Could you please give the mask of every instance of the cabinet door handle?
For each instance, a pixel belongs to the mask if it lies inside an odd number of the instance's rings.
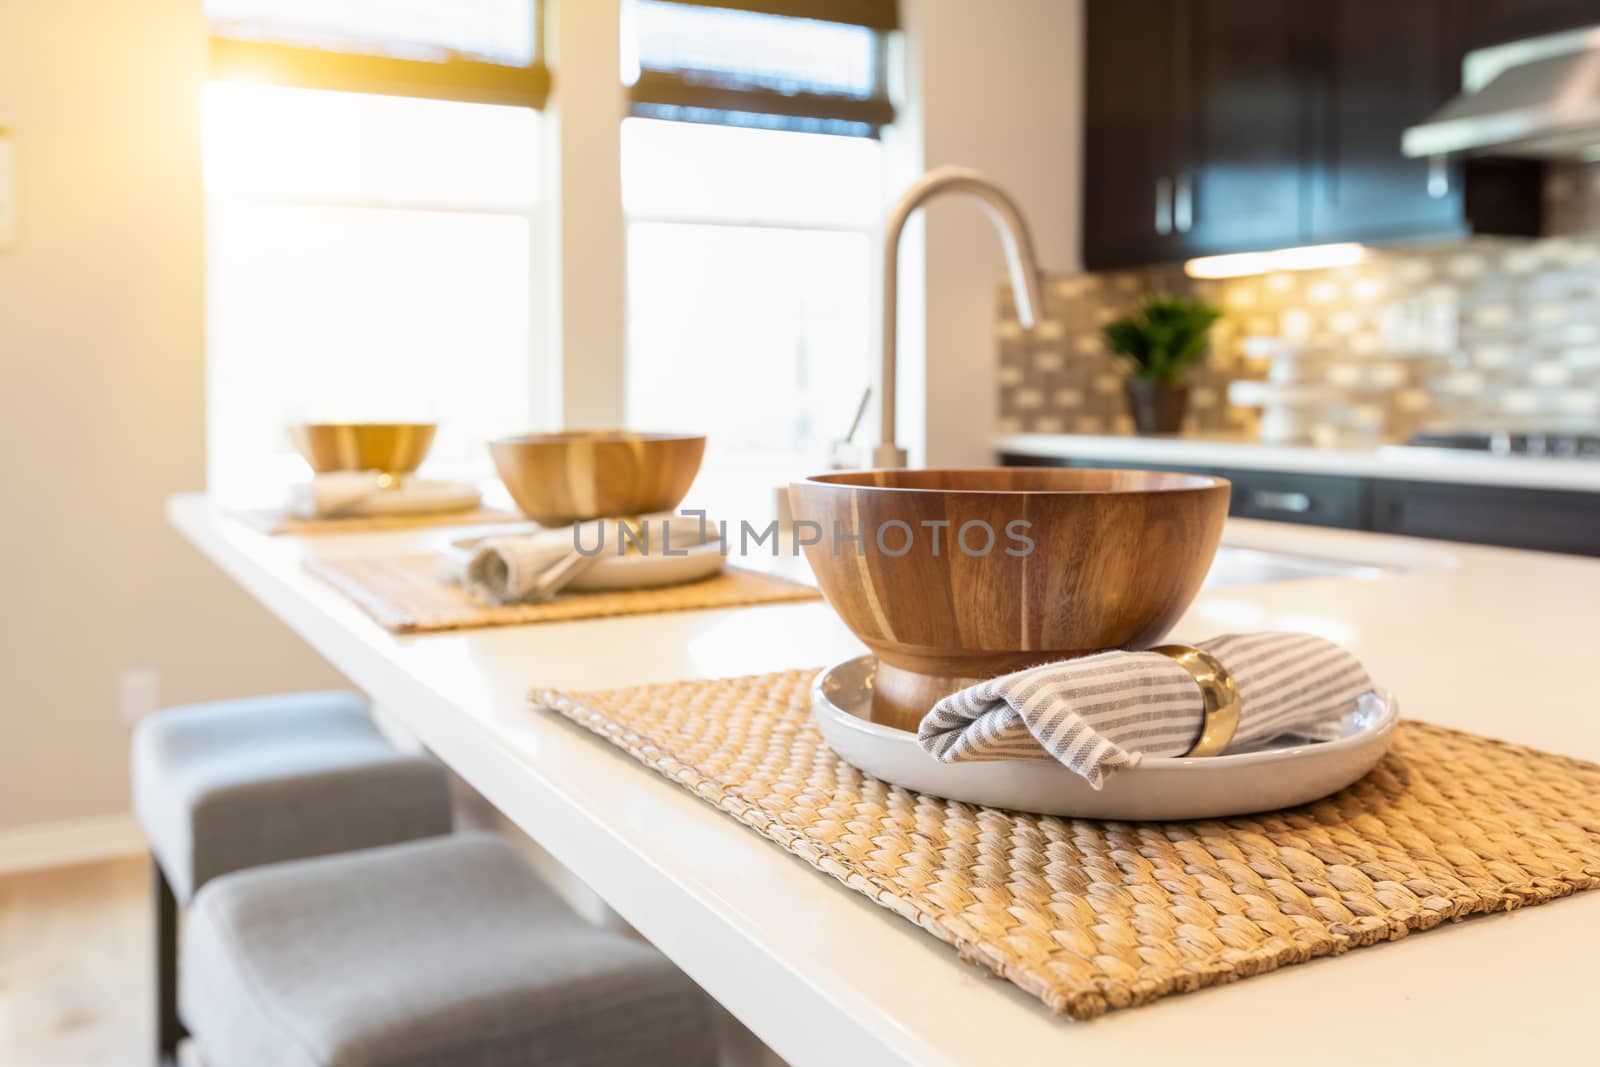
[[[1427,176],[1427,191],[1430,198],[1441,199],[1449,195],[1450,185],[1448,159],[1445,155],[1434,155],[1429,157]]]
[[[1184,174],[1177,179],[1173,205],[1173,215],[1174,225],[1178,232],[1187,233],[1191,230],[1194,218],[1192,181],[1188,175]]]
[[[1155,229],[1158,234],[1164,236],[1171,233],[1173,224],[1173,183],[1169,177],[1163,176],[1157,179],[1155,187]]]
[[[1311,510],[1312,499],[1306,493],[1254,490],[1248,495],[1252,505],[1262,510],[1305,513]]]

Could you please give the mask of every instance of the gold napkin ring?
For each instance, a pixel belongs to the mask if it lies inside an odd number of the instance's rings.
[[[1227,669],[1210,653],[1191,646],[1174,644],[1155,647],[1149,650],[1167,656],[1189,673],[1201,690],[1203,702],[1203,719],[1199,735],[1184,757],[1204,757],[1217,755],[1224,751],[1237,730],[1241,706],[1236,684]]]

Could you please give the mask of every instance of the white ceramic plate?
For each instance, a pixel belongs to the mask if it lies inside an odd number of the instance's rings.
[[[1393,695],[1378,691],[1364,695],[1343,721],[1341,738],[1324,743],[1288,739],[1250,752],[1205,758],[1150,758],[1110,776],[1100,791],[1058,763],[1017,761],[943,764],[923,750],[912,733],[868,721],[876,660],[864,655],[820,672],[812,687],[812,713],[827,742],[844,760],[871,775],[906,788],[962,802],[1060,816],[1124,820],[1168,820],[1214,818],[1272,810],[1317,800],[1353,783],[1373,768],[1387,749],[1399,716]]]
[[[687,583],[709,577],[721,571],[726,561],[719,550],[720,542],[712,541],[683,550],[686,554],[672,556],[627,554],[620,556],[609,553],[566,587],[574,591],[594,591],[651,588]],[[444,568],[452,575],[459,575],[479,544],[488,538],[483,535],[451,541],[444,553]]]
[[[358,507],[351,509],[350,515],[369,516],[425,514],[471,509],[479,506],[481,498],[477,487],[469,483],[406,478],[398,487],[371,492]]]

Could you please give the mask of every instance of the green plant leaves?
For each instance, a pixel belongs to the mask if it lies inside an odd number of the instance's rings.
[[[1203,359],[1207,350],[1209,329],[1222,315],[1221,310],[1206,304],[1165,294],[1155,294],[1146,298],[1134,314],[1106,324],[1101,331],[1110,352],[1132,363],[1134,377],[1147,380],[1178,382],[1188,367]]]

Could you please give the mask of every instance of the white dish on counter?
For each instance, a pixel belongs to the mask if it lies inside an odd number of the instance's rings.
[[[608,547],[601,559],[564,587],[569,590],[588,592],[652,588],[688,583],[710,577],[721,571],[726,561],[720,550],[721,542],[715,539],[684,549],[682,555],[640,554],[636,553],[616,554],[614,547]],[[484,541],[507,534],[474,536],[450,541],[442,553],[441,569],[453,580],[458,580],[468,561]]]
[[[966,803],[1068,817],[1126,820],[1168,820],[1217,818],[1278,809],[1317,800],[1352,784],[1371,770],[1388,749],[1399,714],[1396,700],[1384,690],[1365,694],[1343,721],[1341,737],[1324,743],[1284,737],[1252,751],[1205,758],[1147,758],[1108,777],[1102,790],[1094,790],[1086,780],[1054,761],[991,761],[945,764],[923,750],[912,733],[868,720],[876,659],[867,654],[836,665],[819,673],[811,690],[813,716],[830,747],[847,762],[869,774],[905,788]]]
[[[352,485],[349,504],[318,516],[312,502],[312,489],[309,484],[295,487],[290,509],[303,517],[340,518],[415,515],[472,510],[481,504],[480,490],[472,483],[405,477],[390,487],[380,487],[376,474],[339,472],[318,477],[347,479]],[[371,485],[363,485],[363,480],[369,480]]]

